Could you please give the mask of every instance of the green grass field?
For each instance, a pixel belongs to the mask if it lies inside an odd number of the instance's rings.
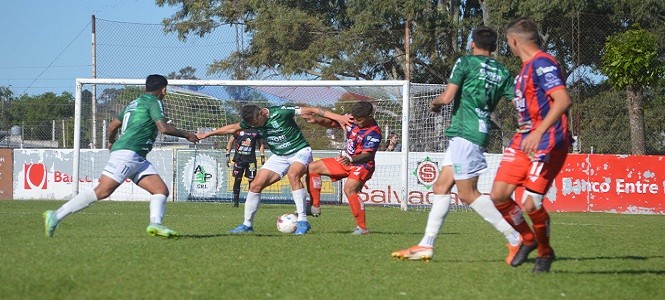
[[[533,257],[519,268],[510,268],[503,261],[507,251],[503,237],[473,212],[461,211],[451,212],[438,239],[434,259],[429,262],[392,260],[390,251],[416,244],[421,238],[427,215],[426,211],[401,211],[396,208],[368,207],[367,214],[370,236],[353,236],[349,233],[355,226],[347,206],[324,206],[322,217],[310,219],[313,229],[305,237],[278,233],[274,224],[277,216],[294,210],[292,205],[263,205],[256,216],[255,233],[247,235],[230,235],[225,232],[242,221],[243,209],[216,203],[169,203],[165,224],[181,232],[183,237],[175,241],[148,236],[145,232],[148,216],[148,202],[100,202],[63,220],[52,239],[44,236],[41,214],[44,210],[58,208],[62,201],[0,201],[0,299],[269,299],[539,299],[565,298],[576,299],[665,299],[665,215],[624,215],[597,213],[552,213],[552,241],[558,257],[549,274],[532,275]]]

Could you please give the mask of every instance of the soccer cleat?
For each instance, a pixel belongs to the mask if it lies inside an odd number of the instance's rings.
[[[296,229],[294,233],[296,235],[303,235],[307,233],[310,229],[311,227],[308,221],[298,221],[297,224]]]
[[[404,260],[406,259],[411,260],[415,260],[430,261],[433,256],[433,248],[425,246],[414,246],[407,249],[402,250],[398,250],[391,253],[391,256],[396,259]]]
[[[153,224],[155,223],[148,225],[146,231],[149,235],[153,236],[157,236],[165,238],[177,238],[179,237],[179,233],[167,227],[160,224]]]
[[[56,212],[52,210],[48,210],[48,211],[43,212],[44,223],[45,229],[45,235],[48,237],[53,237],[54,232],[57,227],[59,222],[57,218]]]
[[[535,265],[532,271],[534,273],[546,273],[550,272],[551,265],[555,258],[554,252],[552,252],[550,256],[544,257],[536,257]]]
[[[310,205],[306,205],[305,210],[305,214],[308,216],[319,217],[321,213],[320,207],[315,207]],[[294,210],[294,214],[298,215],[298,212]]]
[[[365,235],[369,234],[369,231],[367,229],[363,229],[359,227],[356,227],[354,231],[353,230],[352,235]]]
[[[316,206],[310,206],[310,211],[311,215],[315,217],[319,217],[321,214],[321,208]]]
[[[229,233],[235,233],[233,234],[242,233],[249,233],[253,232],[253,227],[251,226],[247,226],[243,224],[240,224],[240,225],[233,229],[229,230]]]
[[[513,267],[517,267],[524,263],[528,258],[529,254],[534,250],[537,249],[537,242],[534,242],[530,245],[526,245],[523,243],[521,243],[517,246],[512,246],[509,244],[507,244],[509,251],[508,257],[506,259],[507,264]]]

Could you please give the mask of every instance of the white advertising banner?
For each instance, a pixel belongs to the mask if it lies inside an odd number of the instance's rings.
[[[13,199],[38,199],[68,200],[72,195],[73,149],[14,149]],[[79,173],[79,191],[94,188],[97,184],[100,176],[108,160],[109,154],[108,149],[82,149],[80,153],[81,167]],[[147,158],[155,167],[169,187],[173,186],[173,150],[154,150],[148,154]],[[145,201],[149,200],[149,194],[130,180],[126,180],[107,200],[122,200]],[[173,199],[170,194],[169,200]]]
[[[359,194],[361,199],[367,205],[399,205],[406,200],[411,205],[432,205],[429,197],[433,194],[432,186],[438,177],[443,159],[443,153],[435,153],[413,152],[409,153],[408,178],[408,190],[405,198],[402,194],[401,174],[399,173],[401,158],[401,152],[378,152],[376,156],[376,170],[371,179],[367,181],[363,189]],[[488,164],[488,170],[480,176],[478,186],[481,193],[489,193],[500,161],[501,154],[485,154]],[[456,204],[461,204],[456,197],[456,187],[452,191],[453,199]],[[345,195],[342,201],[349,203]]]

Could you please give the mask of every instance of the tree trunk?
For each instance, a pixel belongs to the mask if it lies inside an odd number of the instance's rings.
[[[631,140],[631,152],[635,155],[645,155],[644,119],[642,105],[644,96],[641,88],[629,87],[627,89],[627,101],[629,117],[629,121]]]
[[[483,0],[485,1],[480,1],[481,6],[482,10],[483,20],[483,25],[486,26],[490,26],[490,10],[488,4],[487,5],[488,0]]]
[[[460,24],[459,19],[460,21],[460,0],[451,0],[450,3],[450,8],[452,15],[453,21],[455,25],[459,25]],[[458,42],[459,40],[457,34],[453,34],[451,38],[452,40],[452,46],[455,51],[459,51],[459,46]],[[458,28],[456,27],[456,32],[459,32]]]

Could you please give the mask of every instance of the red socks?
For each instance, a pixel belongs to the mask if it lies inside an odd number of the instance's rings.
[[[524,220],[521,209],[515,201],[511,200],[507,202],[500,204],[495,204],[496,207],[503,216],[505,220],[517,230],[521,234],[524,245],[529,245],[533,244],[536,240],[534,233],[529,226]]]
[[[354,194],[348,197],[348,199],[350,208],[358,226],[362,229],[366,230],[367,229],[366,225],[365,214],[364,208],[360,201],[358,194]]]
[[[540,207],[542,208],[529,214],[529,216],[532,221],[533,225],[533,229],[535,233],[538,244],[538,257],[549,257],[553,253],[552,249],[550,245],[550,218],[547,212],[544,207]]]
[[[308,174],[308,183],[307,187],[311,198],[311,205],[315,207],[320,207],[321,182],[321,176],[318,174]]]

